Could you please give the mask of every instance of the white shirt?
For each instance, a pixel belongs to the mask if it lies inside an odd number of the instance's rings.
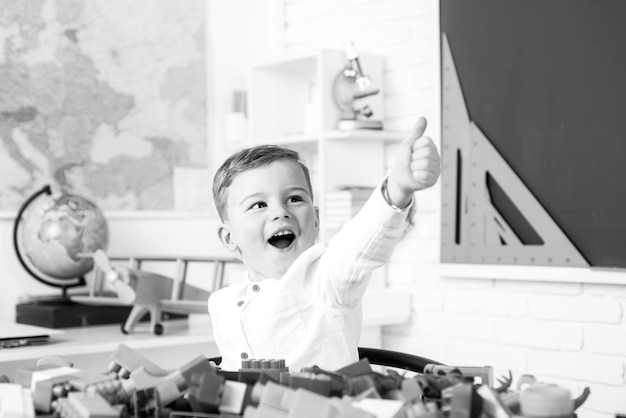
[[[282,278],[252,282],[246,277],[244,281],[216,291],[209,298],[208,307],[212,320],[214,337],[222,358],[221,367],[226,370],[239,370],[242,359],[284,359],[291,371],[299,371],[304,367],[318,366],[328,370],[335,370],[357,361],[362,324],[362,310],[361,301],[373,270],[388,261],[396,245],[412,223],[412,210],[399,211],[386,203],[379,187],[357,215],[349,222],[326,244],[315,244],[299,256]]]

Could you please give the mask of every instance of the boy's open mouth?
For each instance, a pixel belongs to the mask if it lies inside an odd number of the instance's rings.
[[[290,231],[280,231],[272,236],[268,241],[269,244],[275,247],[280,249],[284,249],[290,246],[296,238],[294,234]]]

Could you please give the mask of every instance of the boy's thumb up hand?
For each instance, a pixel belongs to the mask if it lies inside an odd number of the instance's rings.
[[[389,178],[389,182],[395,184],[389,184],[389,187],[397,187],[397,190],[406,195],[409,195],[416,191],[424,189],[433,186],[437,181],[441,172],[441,159],[436,147],[431,138],[427,136],[423,136],[427,126],[427,122],[424,117],[420,117],[414,126],[408,137],[400,143],[397,159]]]

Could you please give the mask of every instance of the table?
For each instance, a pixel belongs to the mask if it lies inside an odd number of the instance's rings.
[[[64,334],[51,336],[49,343],[0,350],[0,375],[5,375],[13,380],[17,368],[36,366],[38,359],[50,356],[60,356],[72,362],[74,367],[85,370],[99,370],[106,371],[111,361],[110,355],[122,343],[133,349],[166,370],[174,370],[201,354],[210,357],[220,355],[212,335],[210,320],[195,323],[186,319],[176,319],[163,322],[164,332],[159,337],[148,330],[149,323],[140,323],[132,334],[126,335],[121,333],[120,324],[70,328],[63,329]]]
[[[38,346],[29,346],[0,350],[0,374],[13,379],[16,368],[35,366],[38,359],[48,356],[62,356],[73,362],[75,367],[88,370],[100,369],[105,370],[109,367],[111,353],[122,343],[134,349],[166,370],[173,370],[185,364],[201,354],[211,357],[218,356],[219,352],[213,339],[210,316],[205,314],[190,314],[188,319],[174,319],[163,322],[164,330],[162,335],[156,336],[148,329],[149,322],[139,323],[133,333],[128,335],[121,334],[120,324],[87,327],[65,328],[63,335],[51,337],[50,343]],[[407,323],[411,316],[411,294],[402,289],[375,288],[366,291],[363,300],[363,328],[360,342],[360,346],[376,348],[382,348],[382,330],[384,326]]]

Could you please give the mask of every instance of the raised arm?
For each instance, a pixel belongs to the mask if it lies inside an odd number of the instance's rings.
[[[412,211],[410,207],[414,192],[430,187],[435,184],[440,174],[441,159],[433,142],[429,137],[423,136],[426,126],[426,120],[420,117],[409,135],[400,145],[395,163],[389,175],[375,191],[359,213],[338,232],[330,241],[323,261],[324,267],[335,303],[342,306],[354,306],[360,299],[367,286],[370,272],[388,261],[398,243],[405,234],[411,223]]]
[[[388,198],[393,205],[400,208],[406,207],[411,201],[414,192],[431,187],[436,183],[441,172],[441,159],[436,147],[431,138],[424,135],[427,125],[425,117],[420,117],[413,127],[409,136],[401,142],[395,163],[389,176],[387,183]]]

